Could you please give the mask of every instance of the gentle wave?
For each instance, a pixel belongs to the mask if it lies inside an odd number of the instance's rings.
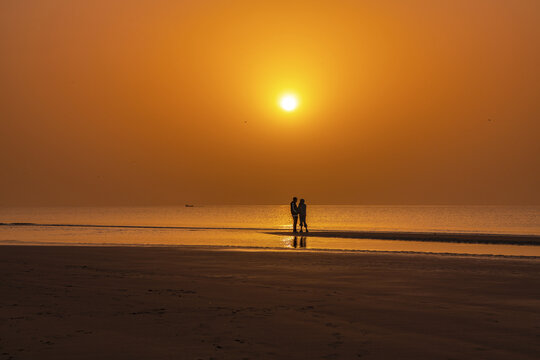
[[[138,229],[157,229],[200,230],[237,230],[260,231],[265,231],[278,230],[274,228],[252,227],[212,227],[190,226],[165,226],[143,225],[120,225],[98,224],[47,224],[24,222],[16,222],[12,223],[0,223],[0,226],[27,227],[69,227],[92,228],[115,228]]]

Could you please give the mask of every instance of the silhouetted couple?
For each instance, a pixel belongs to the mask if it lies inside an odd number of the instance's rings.
[[[293,232],[297,232],[297,226],[298,218],[300,218],[300,232],[303,232],[303,228],[305,227],[305,231],[308,232],[307,223],[306,224],[307,207],[304,199],[300,199],[300,203],[297,205],[298,198],[294,197],[290,204],[290,208],[291,214],[293,218]]]

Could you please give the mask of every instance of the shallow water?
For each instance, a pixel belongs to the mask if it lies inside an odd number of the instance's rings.
[[[65,224],[194,227],[199,229],[90,227],[80,226],[0,226],[0,244],[87,245],[199,245],[294,249],[295,237],[266,234],[267,230],[291,229],[290,216],[286,206],[211,206],[187,208],[183,207],[77,208],[0,208],[0,223]],[[482,233],[540,235],[540,207],[506,207],[366,206],[310,206],[308,216],[311,228],[318,230],[356,230]],[[306,238],[305,242],[297,236],[295,249],[355,250],[479,254],[531,256],[540,256],[540,246],[477,244],[334,238]]]
[[[313,229],[338,230],[373,230],[435,232],[471,232],[525,234],[540,234],[540,206],[367,206],[349,205],[345,206],[327,205],[309,205],[308,210],[308,222]],[[149,226],[179,226],[204,227],[291,229],[291,223],[287,205],[251,205],[247,206],[197,206],[189,208],[183,206],[175,207],[64,207],[12,208],[0,207],[0,222],[27,222],[51,224],[151,225]]]

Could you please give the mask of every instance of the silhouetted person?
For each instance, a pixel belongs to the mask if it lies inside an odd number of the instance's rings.
[[[293,232],[297,232],[296,227],[297,227],[298,217],[298,213],[297,198],[295,197],[293,197],[293,199],[290,204],[290,209],[293,220]]]
[[[301,199],[298,207],[298,211],[300,219],[300,232],[303,232],[303,228],[304,226],[307,233],[308,231],[308,229],[306,221],[307,209],[306,210],[307,207],[304,199]]]

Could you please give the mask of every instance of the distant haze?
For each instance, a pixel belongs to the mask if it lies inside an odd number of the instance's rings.
[[[293,194],[315,204],[540,204],[540,0],[373,1],[258,1],[4,0],[0,2],[0,205],[108,205],[265,204],[286,203]],[[278,107],[278,96],[291,91],[299,97],[299,107],[289,114]]]

